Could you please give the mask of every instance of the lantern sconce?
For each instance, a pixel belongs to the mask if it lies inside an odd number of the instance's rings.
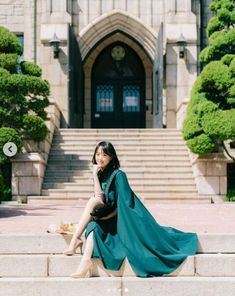
[[[60,39],[57,36],[55,32],[52,38],[49,43],[51,44],[49,45],[53,48],[54,58],[58,58],[60,49],[59,47],[60,43]]]
[[[184,58],[185,54],[185,48],[187,43],[185,39],[185,38],[182,33],[181,33],[177,40],[177,45],[179,49],[179,58]]]

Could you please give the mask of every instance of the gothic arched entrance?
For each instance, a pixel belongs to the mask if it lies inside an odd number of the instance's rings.
[[[98,56],[93,66],[92,72],[91,101],[91,128],[145,128],[145,73],[142,61],[133,49],[126,44],[118,41],[106,47]]]

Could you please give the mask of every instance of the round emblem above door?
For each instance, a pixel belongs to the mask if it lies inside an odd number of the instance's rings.
[[[114,60],[118,61],[122,60],[125,56],[125,50],[122,46],[118,45],[114,47],[113,47],[111,51],[111,55]]]

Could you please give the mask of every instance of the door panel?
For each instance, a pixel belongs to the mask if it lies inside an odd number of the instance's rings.
[[[145,76],[141,61],[134,51],[127,46],[119,42],[117,43],[125,49],[125,59],[118,61],[114,61],[110,53],[113,47],[118,45],[116,43],[105,49],[98,57],[92,73],[92,94],[91,117],[91,127],[96,128],[141,128],[145,127],[145,101],[144,97],[145,89]]]

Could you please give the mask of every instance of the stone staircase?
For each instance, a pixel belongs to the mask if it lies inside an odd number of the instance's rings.
[[[52,296],[50,295],[67,296],[83,295],[90,296],[121,295],[138,296],[142,295],[151,296],[159,295],[166,296],[234,296],[235,290],[235,234],[209,234],[203,233],[198,235],[200,243],[197,255],[188,257],[186,261],[172,274],[162,277],[157,277],[144,279],[136,277],[127,262],[124,263],[120,271],[116,272],[105,270],[99,260],[93,259],[94,265],[92,273],[94,277],[87,279],[73,279],[68,276],[75,271],[78,264],[81,258],[80,254],[70,257],[61,255],[62,251],[66,248],[70,239],[70,235],[64,236],[49,234],[0,234],[0,295],[13,296]]]
[[[211,199],[207,196],[199,196],[196,187],[188,152],[184,142],[180,131],[175,129],[59,129],[55,132],[42,188],[41,196],[28,196],[28,203],[78,203],[83,205],[86,201],[93,193],[93,187],[91,169],[91,160],[96,144],[100,141],[107,140],[112,142],[117,152],[121,164],[121,168],[126,172],[131,186],[134,191],[137,195],[144,203],[169,202],[185,202],[210,203]]]

